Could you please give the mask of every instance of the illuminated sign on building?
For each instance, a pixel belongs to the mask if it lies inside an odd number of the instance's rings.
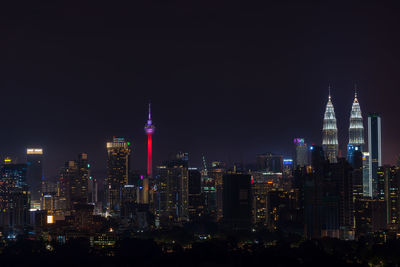
[[[304,138],[294,138],[294,144],[297,144],[295,145],[300,144],[304,144],[305,143]]]
[[[54,217],[52,215],[48,215],[47,218],[47,224],[53,224],[54,222]]]
[[[27,150],[27,154],[37,154],[42,155],[43,153],[43,149],[39,148],[28,148]]]
[[[285,165],[289,165],[293,164],[293,160],[291,159],[283,159],[283,164]]]

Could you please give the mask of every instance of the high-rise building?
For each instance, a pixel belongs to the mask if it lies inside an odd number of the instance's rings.
[[[335,114],[333,104],[332,104],[330,92],[329,93],[328,101],[327,103],[323,121],[323,128],[322,147],[326,157],[331,163],[335,163],[337,161],[338,153],[338,143],[337,126]]]
[[[204,214],[212,218],[215,218],[216,214],[216,197],[215,180],[208,175],[208,166],[205,158],[204,156],[202,157],[203,163],[201,174],[202,192],[204,199],[204,206],[205,204]]]
[[[353,185],[353,196],[354,202],[356,199],[360,199],[364,198],[363,176],[363,153],[360,151],[355,151],[353,155],[353,163],[352,165],[353,169],[352,173]]]
[[[268,193],[272,188],[274,184],[272,177],[263,172],[260,171],[256,172],[251,172],[251,186],[252,190],[253,208],[252,206],[253,212],[253,220],[254,224],[259,225],[266,225],[268,216],[267,214],[268,210],[267,209],[267,203]]]
[[[372,197],[376,197],[378,192],[377,193],[378,187],[378,170],[379,166],[382,166],[381,137],[381,118],[379,114],[369,114],[368,119],[368,138],[369,160],[369,178],[370,182],[368,183],[372,185]]]
[[[383,193],[384,197],[383,197],[386,203],[386,221],[389,229],[398,230],[398,226],[400,221],[399,215],[400,211],[400,194],[399,196],[400,188],[400,174],[397,167],[393,166],[386,165],[379,168],[378,173],[378,177],[383,177],[383,188],[379,190]]]
[[[188,207],[189,217],[190,221],[194,221],[197,220],[202,217],[202,216],[204,212],[204,196],[202,192],[201,173],[195,168],[189,168],[188,185]]]
[[[247,229],[250,227],[252,220],[252,209],[251,186],[251,179],[250,175],[244,174],[237,174],[225,174],[223,177],[223,222],[229,227],[233,229]]]
[[[98,203],[98,183],[96,178],[90,175],[89,177],[88,184],[88,202],[94,204]]]
[[[88,158],[86,153],[80,153],[77,160],[74,165],[74,171],[76,168],[76,171],[72,177],[70,184],[71,188],[71,200],[73,205],[80,204],[88,204],[88,189],[89,171],[89,167]]]
[[[359,102],[358,103],[357,94],[356,92],[355,95],[352,107],[350,116],[349,135],[349,142],[347,148],[347,159],[350,164],[354,166],[354,152],[359,151],[363,152],[364,148],[364,133],[363,120]]]
[[[152,136],[155,130],[155,128],[152,122],[151,115],[151,104],[149,104],[149,109],[148,120],[144,127],[146,135],[147,135],[147,175],[150,179],[152,176],[153,171],[152,168]]]
[[[208,175],[212,181],[214,185],[215,193],[216,213],[216,217],[217,221],[223,218],[223,176],[225,172],[225,164],[222,162],[215,161],[211,163],[211,168],[208,169]]]
[[[29,224],[30,194],[28,189],[26,173],[27,174],[27,164],[19,164],[7,163],[2,165],[0,171],[0,226],[5,230],[16,233],[15,232],[21,231]]]
[[[281,155],[277,155],[269,152],[261,154],[258,154],[256,160],[258,170],[262,170],[272,172],[283,172],[283,156]]]
[[[354,214],[352,176],[352,168],[345,159],[341,159],[336,163],[328,163],[325,159],[324,153],[320,147],[314,147],[312,157],[312,170],[304,173],[301,179],[303,183],[304,199],[305,235],[310,238],[333,237],[347,239],[352,239],[354,236],[353,228],[354,224]]]
[[[185,222],[189,220],[189,214],[188,207],[189,203],[188,188],[188,178],[189,174],[188,169],[188,162],[186,158],[178,157],[176,159],[167,161],[162,165],[158,167],[157,190],[156,199],[157,206],[156,213],[159,217],[162,224],[169,224]]]
[[[120,211],[121,201],[121,191],[124,186],[128,184],[129,168],[129,158],[131,150],[130,147],[130,143],[123,138],[118,138],[114,137],[112,142],[107,142],[107,151],[108,155],[107,164],[107,174],[105,182],[105,188],[106,204],[107,212],[112,215],[119,215]]]
[[[266,217],[267,225],[268,229],[273,230],[281,230],[285,232],[296,232],[303,227],[304,227],[304,223],[299,215],[297,191],[293,190],[288,191],[288,190],[273,188],[268,192],[267,201],[267,208]]]
[[[368,152],[363,152],[362,155],[362,159],[363,179],[363,196],[371,198],[372,196],[372,181],[370,178],[370,172],[369,174],[370,165],[369,161],[370,153]]]
[[[65,166],[61,169],[60,176],[60,196],[64,203],[65,207],[61,208],[65,211],[70,211],[73,209],[73,205],[77,203],[77,198],[79,189],[77,185],[78,175],[78,168],[75,160],[72,160],[65,162]]]
[[[44,179],[43,172],[43,148],[28,148],[26,152],[27,158],[27,183],[30,188],[31,202],[31,209],[40,209],[41,191],[42,180]]]
[[[358,237],[366,235],[380,231],[384,231],[387,229],[386,216],[386,204],[384,200],[376,199],[364,198],[356,201],[355,204],[355,223],[356,237]]]
[[[304,138],[295,138],[294,141],[295,151],[295,153],[294,157],[295,161],[294,167],[303,167],[309,164],[308,155],[309,155],[308,151],[308,147],[304,140]]]

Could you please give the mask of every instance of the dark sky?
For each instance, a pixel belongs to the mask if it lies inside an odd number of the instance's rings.
[[[381,112],[383,128],[383,162],[392,164],[400,151],[398,108],[399,100],[400,24],[399,7],[373,3],[339,5],[302,3],[268,4],[253,6],[223,1],[161,1],[130,1],[138,4],[127,6],[109,0],[104,6],[98,2],[78,5],[31,1],[28,5],[0,6],[0,70],[1,106],[0,155],[18,156],[20,161],[24,160],[24,150],[29,145],[41,145],[46,151],[46,176],[54,176],[66,160],[74,159],[79,152],[88,152],[94,170],[100,173],[105,169],[106,154],[105,142],[113,136],[129,137],[134,145],[132,160],[134,169],[145,169],[146,139],[143,129],[149,99],[153,104],[153,119],[157,128],[154,137],[154,159],[156,164],[178,150],[189,151],[192,164],[199,165],[202,153],[210,160],[239,161],[252,162],[256,154],[268,151],[290,155],[293,137],[305,137],[308,142],[321,143],[322,118],[327,99],[327,86],[331,83],[333,101],[338,121],[340,144],[343,151],[348,138],[349,115],[353,97],[353,84],[358,83],[360,101],[364,117],[370,112]]]

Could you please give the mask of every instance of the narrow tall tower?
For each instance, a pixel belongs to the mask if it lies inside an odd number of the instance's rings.
[[[368,115],[368,141],[369,155],[370,153],[369,160],[369,179],[368,184],[372,187],[369,191],[373,198],[377,197],[378,193],[378,169],[382,164],[381,138],[381,118],[379,114],[373,113]]]
[[[153,124],[152,125],[151,114],[151,105],[149,102],[149,111],[148,120],[144,128],[146,134],[148,138],[148,144],[147,148],[148,152],[147,157],[147,176],[151,178],[152,176],[152,136],[155,130],[155,128]]]
[[[330,90],[329,86],[329,95],[324,116],[323,123],[323,140],[322,145],[326,158],[332,163],[337,162],[338,150],[338,145],[337,126],[334,109],[331,99]]]
[[[347,157],[349,162],[353,165],[354,159],[354,155],[355,151],[363,152],[364,144],[364,133],[363,120],[359,102],[357,98],[357,93],[355,90],[355,94],[353,103],[350,116],[349,135],[349,142],[347,148]]]

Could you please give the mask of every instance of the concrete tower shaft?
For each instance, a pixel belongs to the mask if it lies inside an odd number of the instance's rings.
[[[148,138],[147,145],[147,175],[148,177],[152,177],[152,136],[155,130],[155,128],[152,122],[151,117],[151,105],[149,102],[149,109],[148,120],[144,128],[146,134]]]

